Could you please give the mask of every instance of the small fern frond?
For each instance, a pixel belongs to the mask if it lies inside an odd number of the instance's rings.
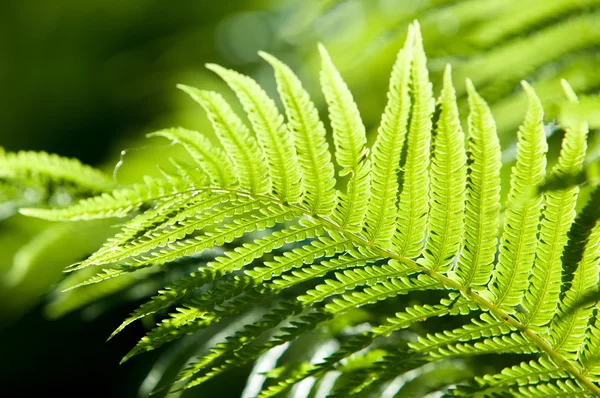
[[[600,259],[600,223],[597,208],[593,209],[586,208],[581,212],[582,217],[575,221],[580,227],[581,234],[577,234],[578,230],[572,229],[572,234],[569,239],[569,243],[575,239],[580,239],[584,247],[580,259],[562,257],[566,260],[577,260],[578,266],[574,273],[569,289],[564,294],[557,313],[554,317],[550,326],[553,339],[553,347],[571,359],[576,359],[584,341],[586,330],[594,308],[592,303],[581,305],[586,296],[594,294],[597,290]],[[589,203],[595,206],[594,202]]]
[[[431,190],[427,240],[424,252],[424,256],[427,266],[435,270],[446,270],[458,252],[463,232],[464,224],[466,173],[466,155],[464,149],[464,135],[461,128],[456,103],[455,91],[452,84],[451,70],[449,64],[445,72],[442,93],[438,101],[440,113],[433,139],[433,150],[430,171]]]
[[[372,152],[372,160],[371,195],[368,207],[365,223],[367,238],[375,244],[384,248],[391,246],[391,238],[394,233],[397,212],[398,180],[397,174],[400,164],[401,154],[408,128],[408,123],[411,106],[409,91],[410,71],[413,55],[414,30],[411,25],[404,47],[399,53],[393,68],[388,90],[388,103],[383,114],[377,137]]]
[[[197,186],[190,186],[188,181],[172,179],[165,180],[146,177],[143,184],[137,184],[131,187],[114,189],[114,191],[82,200],[78,203],[62,209],[23,208],[18,211],[22,214],[53,221],[71,221],[90,220],[111,217],[123,218],[129,216],[132,212],[153,201],[183,193],[198,187],[206,185],[201,183]]]
[[[199,165],[204,172],[209,176],[211,183],[221,186],[227,187],[236,185],[237,179],[232,162],[228,156],[220,148],[213,146],[205,136],[198,132],[181,128],[172,128],[151,133],[147,135],[148,137],[161,136],[179,143],[189,152],[192,157]]]
[[[488,106],[475,90],[471,82],[467,80],[467,88],[469,96],[470,112],[468,119],[468,136],[467,153],[469,164],[467,179],[465,230],[461,251],[455,271],[455,276],[462,285],[479,290],[488,283],[492,269],[497,240],[497,226],[499,222],[500,182],[500,173],[501,163],[499,142],[495,130],[494,121]]]
[[[332,61],[324,46],[319,45],[322,63],[321,72],[321,84],[325,98],[329,106],[329,113],[331,120],[335,145],[335,153],[337,162],[342,168],[340,175],[355,174],[357,167],[366,156],[366,140],[365,129],[357,107],[353,99],[352,95]]]
[[[434,111],[434,102],[431,84],[428,77],[428,70],[426,66],[426,58],[418,25],[416,25],[411,72],[411,96],[413,100],[407,144],[407,153],[405,162],[403,166],[403,183],[399,198],[396,232],[394,236],[394,247],[399,253],[409,258],[416,257],[420,254],[426,229],[429,209],[429,176],[430,140],[432,123],[431,118]]]
[[[133,237],[124,242],[119,239],[107,243],[104,247],[77,266],[73,270],[81,269],[90,265],[97,265],[108,264],[126,260],[176,241],[194,232],[214,223],[219,223],[226,218],[236,215],[250,213],[260,207],[259,201],[240,198],[233,200],[227,196],[210,196],[206,198],[199,196],[196,209],[192,208],[191,216],[180,212],[177,220],[169,219],[150,229],[138,237]],[[134,224],[138,221],[134,219],[130,224]]]
[[[178,87],[188,94],[204,108],[212,125],[227,153],[233,161],[241,188],[257,194],[264,194],[269,192],[271,188],[271,180],[267,173],[268,169],[264,154],[255,138],[251,135],[249,130],[234,112],[222,96],[215,92],[199,90],[188,86],[180,85]]]
[[[319,48],[322,60],[321,83],[326,100],[329,106],[329,113],[332,125],[336,159],[338,165],[342,168],[340,175],[350,175],[346,193],[342,197],[334,218],[345,230],[352,232],[360,232],[367,209],[369,199],[370,163],[366,158],[367,153],[365,129],[357,107],[349,90],[330,58],[325,48],[321,44]]]
[[[298,202],[301,194],[301,173],[293,143],[288,129],[274,102],[252,78],[214,64],[208,64],[208,68],[218,74],[235,92],[249,118],[257,137],[259,143],[266,155],[269,167],[269,173],[273,183],[273,192],[285,202],[294,203]]]
[[[534,267],[533,277],[529,290],[525,293],[524,303],[526,322],[534,327],[543,326],[551,320],[558,306],[561,281],[562,264],[561,259],[562,253],[567,242],[567,233],[575,218],[575,208],[580,187],[575,186],[556,191],[546,193],[545,208],[542,214],[542,219],[540,229],[540,237]],[[554,176],[575,175],[581,170],[586,150],[586,145],[588,130],[587,123],[582,123],[566,130],[557,164],[553,168],[552,172]],[[570,96],[574,95],[567,88],[566,92]]]
[[[302,86],[298,78],[289,67],[271,55],[261,52],[260,54],[274,69],[279,93],[283,101],[288,119],[288,123],[298,155],[302,177],[303,197],[302,202],[315,214],[322,216],[327,216],[331,214],[335,206],[335,184],[334,167],[325,137],[325,128],[319,118],[318,113],[308,94]]]
[[[260,231],[292,219],[295,215],[295,211],[275,206],[269,206],[267,207],[258,209],[258,212],[233,218],[230,222],[217,227],[214,231],[207,232],[201,235],[173,242],[172,244],[151,252],[132,258],[128,264],[126,269],[137,269],[141,267],[161,265],[181,257],[192,255],[213,247],[222,245],[226,242],[230,242],[246,233],[253,231]],[[127,259],[131,256],[127,254]],[[117,256],[124,255],[122,253]]]
[[[543,109],[541,103],[530,86],[523,82],[523,86],[528,97],[529,105],[523,126],[519,129],[517,147],[516,164],[513,168],[511,176],[511,186],[506,206],[504,228],[500,244],[498,265],[494,271],[491,284],[496,304],[504,307],[511,312],[515,306],[521,303],[522,298],[527,286],[533,263],[537,245],[538,224],[543,203],[542,195],[538,192],[538,188],[544,180],[546,165],[545,153],[547,152],[547,145],[543,125]]]
[[[84,165],[76,159],[67,158],[41,152],[20,151],[15,153],[11,152],[7,152],[2,149],[0,152],[0,178],[17,180],[29,178],[42,178],[55,184],[70,184],[77,188],[90,194],[96,194],[110,191],[116,186],[112,179],[101,172],[89,166]]]

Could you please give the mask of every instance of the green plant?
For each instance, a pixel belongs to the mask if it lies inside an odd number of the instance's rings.
[[[384,89],[388,66],[393,60],[406,35],[406,26],[418,17],[424,33],[424,46],[428,52],[430,76],[435,88],[440,83],[445,63],[452,63],[459,106],[459,110],[467,109],[465,78],[470,78],[490,107],[496,119],[499,138],[505,151],[514,143],[515,131],[523,117],[527,99],[519,85],[520,80],[527,79],[535,89],[545,108],[548,120],[560,116],[563,99],[559,83],[561,79],[567,79],[582,101],[590,94],[597,92],[600,81],[596,71],[598,60],[597,48],[600,40],[596,27],[600,20],[600,2],[596,0],[554,0],[550,3],[544,0],[437,0],[422,2],[407,0],[381,1],[359,0],[340,0],[319,2],[299,2],[287,23],[283,24],[281,35],[309,47],[316,41],[322,41],[339,64],[342,72],[358,98],[365,121],[369,124],[377,118],[383,100],[377,94]]]
[[[424,380],[453,367],[451,359],[503,353],[517,355],[523,362],[479,374],[471,383],[447,389],[472,373],[453,370],[449,380],[430,388],[456,396],[600,396],[600,336],[595,303],[585,299],[597,289],[600,253],[600,226],[596,193],[575,218],[579,186],[548,187],[545,181],[567,179],[580,173],[586,149],[587,125],[581,121],[567,127],[558,160],[546,178],[546,145],[542,105],[530,85],[522,83],[530,104],[518,135],[518,150],[502,221],[500,201],[500,147],[490,109],[467,80],[469,109],[467,142],[461,128],[449,66],[437,105],[434,100],[419,28],[414,24],[392,70],[388,100],[374,145],[367,149],[365,130],[353,98],[323,47],[321,80],[332,126],[336,165],[331,160],[325,129],[312,102],[291,69],[269,54],[261,54],[273,67],[288,121],[253,79],[215,65],[208,65],[232,87],[248,116],[255,136],[218,93],[180,86],[206,110],[223,148],[213,145],[203,134],[179,128],[152,133],[182,143],[195,162],[192,167],[174,160],[175,171],[164,171],[165,178],[115,190],[60,209],[22,208],[21,213],[50,220],[66,221],[133,216],[98,251],[68,269],[75,272],[66,282],[81,289],[145,277],[162,266],[175,267],[184,258],[198,258],[198,254],[233,242],[234,250],[218,253],[198,270],[170,284],[132,313],[115,334],[131,323],[174,305],[178,308],[149,332],[123,360],[195,332],[241,317],[242,322],[218,344],[183,370],[175,383],[184,388],[194,387],[232,368],[248,363],[280,346],[289,347],[323,324],[342,341],[335,351],[318,362],[286,362],[269,371],[260,397],[276,396],[310,377],[320,378],[333,369],[343,373],[330,387],[333,396],[367,395],[380,396],[382,385],[409,371],[420,370]],[[356,308],[383,303],[403,295],[413,296],[425,291],[432,292],[417,304],[406,300],[388,313],[369,317],[369,330],[346,328],[366,319]],[[427,323],[441,316],[448,320],[437,332],[427,332]],[[574,92],[564,83],[568,99],[578,102]],[[420,337],[394,333],[409,329]]]

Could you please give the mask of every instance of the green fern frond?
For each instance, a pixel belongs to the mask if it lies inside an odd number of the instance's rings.
[[[411,71],[410,93],[413,101],[407,143],[407,154],[403,169],[403,183],[399,198],[396,234],[394,236],[394,247],[401,254],[410,258],[418,256],[421,252],[422,244],[425,234],[429,209],[429,201],[427,200],[429,193],[429,177],[428,173],[429,165],[431,126],[432,126],[431,117],[434,111],[434,102],[431,83],[429,82],[426,64],[426,58],[418,25],[415,22],[415,33]]]
[[[23,208],[18,211],[22,214],[53,221],[69,221],[90,220],[111,217],[125,217],[149,202],[183,193],[207,184],[189,185],[189,181],[170,179],[160,180],[147,177],[144,184],[139,184],[126,188],[119,188],[114,191],[82,200],[78,203],[62,209],[51,209]]]
[[[294,203],[298,202],[302,192],[300,183],[301,173],[296,154],[289,131],[274,102],[254,80],[248,77],[214,64],[208,64],[208,68],[218,74],[235,92],[249,117],[258,140],[267,157],[270,175],[273,182],[273,191],[285,202]]]
[[[519,130],[518,137],[516,164],[513,168],[511,176],[511,186],[506,206],[504,227],[500,244],[498,265],[494,271],[491,284],[496,304],[505,308],[510,312],[515,305],[520,304],[528,283],[528,279],[532,269],[537,245],[538,226],[541,209],[544,204],[542,196],[537,189],[544,180],[546,164],[544,155],[547,151],[547,145],[543,125],[543,111],[541,103],[530,86],[523,83],[529,102],[529,106],[523,125]]]
[[[499,222],[500,180],[500,169],[501,165],[499,141],[495,132],[494,121],[488,106],[475,90],[471,82],[467,80],[467,87],[471,111],[468,118],[468,133],[467,155],[470,163],[467,176],[467,181],[465,229],[461,251],[454,275],[463,286],[468,286],[472,289],[482,290],[489,280],[497,242],[497,226]]]
[[[564,254],[563,261],[578,260],[579,265],[575,271],[569,288],[564,294],[557,313],[554,317],[550,326],[552,332],[554,349],[563,352],[565,356],[573,360],[582,355],[581,351],[589,321],[595,308],[592,303],[580,305],[581,301],[588,295],[593,295],[597,290],[600,259],[600,223],[598,219],[597,208],[591,208],[586,207],[576,221],[569,239],[569,244],[574,240],[579,240],[584,246],[580,256],[567,257],[568,251]],[[595,206],[595,202],[590,201],[591,205]],[[581,226],[577,231],[576,226]]]
[[[219,94],[181,86],[206,109],[223,149],[209,144],[205,136],[179,128],[154,133],[184,144],[200,170],[175,164],[175,174],[165,173],[165,181],[147,180],[144,186],[125,187],[62,210],[25,210],[30,215],[68,219],[133,215],[103,247],[70,269],[78,271],[67,279],[94,294],[94,286],[106,286],[112,292],[141,275],[172,271],[186,259],[198,270],[171,283],[135,311],[114,331],[113,336],[134,321],[165,310],[171,312],[126,355],[124,360],[189,334],[216,329],[229,322],[244,321],[235,331],[212,339],[215,344],[179,373],[176,384],[188,389],[261,357],[277,346],[282,350],[301,349],[306,336],[324,331],[340,345],[321,357],[292,366],[283,355],[258,397],[280,395],[310,376],[319,380],[332,370],[344,373],[332,386],[332,394],[376,396],[392,380],[452,361],[477,360],[475,356],[509,354],[515,361],[476,378],[471,385],[448,390],[454,396],[600,396],[600,336],[596,303],[586,295],[597,290],[600,237],[596,192],[585,207],[577,185],[544,186],[547,148],[541,102],[530,85],[522,83],[529,105],[517,138],[516,162],[511,173],[503,222],[500,226],[501,180],[501,150],[491,109],[469,79],[466,84],[469,106],[466,143],[460,124],[455,90],[448,66],[436,108],[418,24],[414,23],[392,69],[388,102],[369,158],[364,126],[352,95],[323,46],[321,80],[333,131],[334,157],[329,151],[324,126],[312,101],[291,69],[271,55],[260,53],[272,65],[287,117],[285,122],[273,102],[252,79],[215,65],[208,65],[233,88],[249,118],[253,130],[248,129]],[[588,130],[586,122],[567,126],[561,151],[551,177],[564,180],[582,171]],[[359,328],[332,326],[337,321],[369,307],[369,319]],[[333,157],[347,186],[336,192]],[[564,85],[569,101],[578,100],[572,89]],[[226,250],[210,250],[227,244]],[[479,8],[491,12],[487,3]]]
[[[186,149],[210,179],[210,181],[218,186],[232,186],[236,184],[237,180],[233,165],[229,157],[220,148],[213,146],[207,138],[198,132],[181,128],[172,128],[151,133],[146,136],[150,137],[161,136],[179,143]]]
[[[326,100],[329,106],[329,113],[332,125],[336,159],[338,165],[343,169],[339,172],[343,176],[349,174],[350,178],[346,194],[340,193],[340,201],[333,218],[348,232],[360,232],[369,201],[370,169],[370,163],[366,158],[367,153],[365,129],[357,107],[348,88],[333,64],[325,48],[321,44],[319,48],[322,60],[321,83]]]
[[[357,251],[354,249],[348,249],[345,254],[329,260],[325,260],[318,264],[313,264],[307,267],[303,267],[297,270],[281,275],[281,277],[273,279],[267,286],[274,291],[278,291],[289,288],[325,275],[329,272],[364,266],[364,265],[378,261],[380,258],[377,254],[367,251]],[[413,272],[407,269],[407,271]]]
[[[93,255],[73,269],[77,270],[92,265],[108,264],[129,259],[144,253],[176,241],[194,232],[214,223],[218,223],[229,217],[236,215],[251,213],[261,206],[258,200],[238,198],[239,200],[230,201],[231,196],[221,196],[204,198],[199,196],[200,211],[191,213],[191,216],[184,213],[179,213],[178,220],[169,219],[155,227],[148,230],[140,237],[129,239],[124,243],[119,239],[110,242]],[[138,220],[134,219],[131,223],[135,224]]]
[[[302,175],[303,197],[302,201],[313,213],[323,216],[327,216],[331,214],[335,206],[335,187],[334,167],[325,137],[326,133],[323,124],[319,119],[318,112],[307,93],[303,88],[298,78],[289,67],[271,55],[261,52],[260,54],[274,69],[279,93],[283,101],[288,119],[288,127],[290,128],[297,153]]]
[[[0,178],[9,179],[18,179],[28,177],[41,177],[49,180],[55,183],[62,183],[71,184],[80,189],[88,192],[91,194],[96,194],[112,190],[115,186],[113,180],[100,171],[85,165],[76,160],[42,152],[35,152],[21,151],[16,153],[0,151]]]
[[[452,83],[450,66],[447,66],[444,76],[444,85],[438,103],[440,108],[440,114],[435,134],[433,138],[433,153],[431,162],[430,173],[431,188],[430,193],[430,207],[428,222],[428,232],[426,246],[423,254],[428,266],[435,270],[447,270],[447,267],[458,253],[464,226],[466,171],[466,155],[464,151],[464,135],[461,128],[456,103],[455,93]]]
[[[217,135],[234,164],[236,172],[241,188],[256,194],[263,194],[269,192],[271,187],[271,180],[267,173],[267,165],[264,154],[258,143],[244,124],[235,114],[223,97],[216,92],[204,91],[187,86],[177,86],[187,93],[205,109]]]
[[[371,196],[367,210],[367,214],[365,222],[367,236],[372,243],[384,248],[391,246],[391,239],[393,235],[396,221],[398,188],[397,173],[399,169],[401,154],[408,129],[408,121],[411,106],[409,92],[410,71],[413,55],[414,30],[410,27],[405,45],[399,53],[393,68],[388,91],[388,103],[383,114],[377,137],[372,152],[372,161]]]
[[[246,233],[253,231],[262,230],[293,218],[295,214],[295,210],[283,209],[277,206],[270,206],[258,209],[258,214],[243,214],[239,217],[233,218],[231,222],[218,227],[214,231],[210,231],[196,237],[187,238],[183,240],[175,241],[171,245],[167,245],[163,248],[144,254],[138,253],[140,255],[131,259],[127,266],[136,269],[141,267],[161,265],[179,258],[201,252],[206,249],[216,246],[222,245],[226,242],[230,242]],[[121,252],[117,257],[124,256]],[[132,257],[128,253],[126,258]],[[136,248],[134,252],[139,251]]]
[[[561,256],[567,241],[567,233],[575,218],[575,208],[580,187],[575,186],[554,192],[546,193],[545,208],[542,214],[542,219],[540,229],[540,235],[533,275],[529,290],[525,294],[524,303],[526,324],[536,327],[542,326],[551,320],[558,306],[561,281],[561,275],[562,267]],[[552,173],[557,176],[574,175],[580,171],[587,147],[586,143],[588,131],[586,122],[566,130],[557,164],[553,168]],[[574,100],[574,93],[566,87],[567,96]]]

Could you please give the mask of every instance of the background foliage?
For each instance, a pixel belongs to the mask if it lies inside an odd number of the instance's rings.
[[[389,70],[410,21],[419,17],[436,93],[439,89],[443,64],[452,62],[459,98],[464,101],[464,77],[470,77],[491,106],[497,120],[505,161],[511,161],[515,130],[524,113],[525,99],[517,81],[528,78],[544,102],[548,116],[564,122],[590,115],[584,106],[573,109],[563,103],[559,79],[566,77],[591,110],[597,102],[600,32],[594,28],[600,21],[600,1],[526,0],[455,1],[365,0],[297,0],[180,1],[177,5],[164,1],[54,1],[28,0],[0,3],[0,82],[4,90],[0,100],[0,144],[8,150],[43,150],[77,158],[111,172],[121,159],[116,177],[120,183],[138,180],[143,174],[155,174],[156,154],[176,154],[177,148],[164,147],[162,141],[140,140],[146,132],[177,125],[202,130],[208,126],[204,114],[175,87],[176,82],[204,88],[224,87],[203,65],[207,62],[218,63],[252,75],[267,88],[275,89],[266,64],[259,61],[257,50],[268,50],[296,68],[312,93],[318,89],[316,42],[323,41],[352,89],[368,130],[375,129],[383,108]],[[140,299],[156,288],[152,283],[72,312],[55,304],[48,306],[45,296],[61,277],[61,269],[89,252],[114,230],[110,224],[91,229],[84,226],[61,226],[13,215],[16,201],[11,198],[0,206],[0,310],[2,314],[0,390],[14,396],[30,396],[37,392],[70,391],[75,397],[83,392],[100,396],[135,397],[159,351],[118,367],[118,362],[143,331],[139,324],[108,345],[104,340]],[[244,369],[238,375],[229,375],[226,383],[208,384],[203,391],[208,396],[238,396],[245,382]],[[31,259],[24,254],[37,245],[45,245],[41,255]],[[76,236],[66,245],[43,237]],[[324,110],[324,98],[314,95],[319,107]],[[36,194],[18,200],[36,202]],[[99,379],[99,372],[113,377]],[[132,148],[121,156],[122,148]],[[600,123],[591,119],[592,128]]]

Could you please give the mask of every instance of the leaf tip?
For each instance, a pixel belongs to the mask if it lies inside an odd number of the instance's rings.
[[[443,83],[445,87],[447,86],[451,86],[452,84],[452,69],[450,64],[448,62],[445,67],[443,77]]]
[[[561,85],[566,96],[569,101],[572,102],[576,103],[578,102],[578,98],[576,94],[570,85],[565,79],[561,79]]]
[[[223,73],[227,73],[228,71],[229,70],[220,65],[213,63],[206,63],[205,66],[208,69],[220,75]]]

